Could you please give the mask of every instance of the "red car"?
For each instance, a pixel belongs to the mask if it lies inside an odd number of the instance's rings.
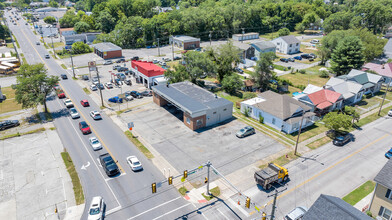
[[[89,106],[89,102],[86,100],[81,100],[80,102],[82,106],[87,107]]]
[[[58,93],[58,98],[60,98],[61,99],[66,97],[64,93]]]
[[[79,121],[79,127],[83,134],[87,134],[91,133],[91,130],[89,126],[85,121],[81,121],[80,123]]]

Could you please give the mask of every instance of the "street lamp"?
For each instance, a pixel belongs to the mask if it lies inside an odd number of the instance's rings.
[[[73,60],[72,53],[72,49],[65,49],[70,53],[71,63],[72,67],[73,77],[76,78],[74,68]]]

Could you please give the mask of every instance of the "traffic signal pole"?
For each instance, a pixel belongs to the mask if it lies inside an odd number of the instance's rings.
[[[209,189],[210,177],[210,169],[211,163],[209,160],[207,163],[207,190],[206,194],[209,195],[210,195]]]

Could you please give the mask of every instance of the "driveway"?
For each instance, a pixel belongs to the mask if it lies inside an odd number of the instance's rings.
[[[197,167],[209,160],[224,176],[237,170],[285,149],[284,146],[265,135],[256,131],[256,134],[240,139],[235,136],[235,133],[246,125],[241,122],[234,120],[222,124],[197,131],[192,131],[183,124],[182,120],[181,113],[172,113],[176,109],[165,108],[159,107],[154,103],[150,103],[134,109],[130,112],[121,115],[125,122],[134,122],[134,129],[156,150],[178,171],[189,170]],[[189,179],[193,183],[199,184],[203,177]],[[212,179],[216,178],[216,175],[211,175]]]

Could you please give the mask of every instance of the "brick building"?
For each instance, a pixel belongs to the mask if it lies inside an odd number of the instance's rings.
[[[186,81],[172,84],[160,85],[152,87],[153,91],[153,101],[160,106],[164,106],[170,103],[183,113],[183,121],[186,126],[192,130],[195,130],[216,124],[232,118],[233,103],[223,98],[221,98],[210,92],[190,82]]]
[[[190,50],[201,47],[200,46],[200,38],[196,38],[188,36],[178,35],[180,36],[173,36],[169,38],[169,44],[174,44],[174,46],[178,47],[184,50]]]
[[[122,57],[122,48],[112,43],[108,42],[102,42],[104,43],[93,44],[94,49],[94,53],[103,58],[104,59],[108,59]]]

